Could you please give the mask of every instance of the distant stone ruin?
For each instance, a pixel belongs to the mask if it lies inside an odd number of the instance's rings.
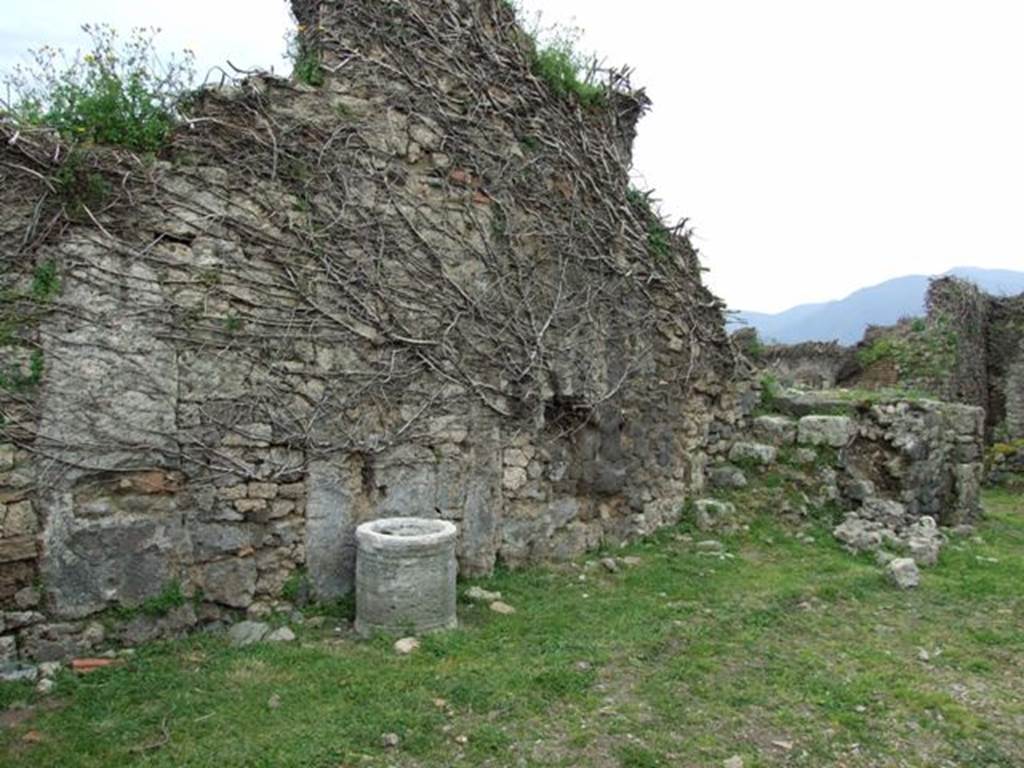
[[[796,345],[757,346],[757,364],[784,385],[815,389],[840,387],[869,390],[890,388],[908,390],[947,401],[977,406],[985,410],[987,436],[994,441],[1024,440],[1024,295],[1013,297],[989,296],[970,282],[946,276],[932,281],[927,298],[927,317],[908,318],[891,327],[869,327],[862,342],[851,348],[834,343],[814,342]],[[752,342],[740,339],[748,348]]]
[[[1024,294],[1014,297],[998,297],[987,295],[971,283],[953,278],[943,278],[933,282],[928,295],[928,315],[930,323],[951,333],[955,339],[955,356],[938,394],[948,400],[976,405],[985,409],[987,428],[994,437],[1015,440],[1024,439]]]
[[[849,379],[858,369],[856,357],[854,350],[840,345],[836,342],[807,342],[794,345],[775,345],[764,347],[760,362],[781,381],[813,390],[824,390],[833,389]]]
[[[698,258],[682,231],[666,229],[641,195],[629,193],[628,171],[635,124],[649,102],[621,76],[612,76],[601,104],[587,107],[533,75],[527,41],[504,1],[295,2],[306,49],[318,57],[326,79],[320,88],[263,76],[200,94],[189,120],[156,159],[107,146],[70,150],[51,134],[0,125],[0,183],[4,384],[0,395],[0,658],[50,659],[87,651],[106,641],[139,642],[241,614],[262,615],[284,599],[339,597],[352,589],[355,526],[364,521],[395,515],[446,519],[457,524],[460,573],[485,574],[496,565],[571,558],[600,544],[645,534],[679,519],[685,501],[702,490],[709,424],[737,422],[750,389],[723,328],[722,303],[702,286]]]

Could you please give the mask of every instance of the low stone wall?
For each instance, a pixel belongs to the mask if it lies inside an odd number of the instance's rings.
[[[987,482],[993,485],[1016,489],[1024,488],[1024,438],[1008,442],[999,442],[989,448],[986,460],[986,472]]]
[[[806,479],[805,504],[833,509],[844,520],[836,529],[836,536],[853,550],[873,550],[887,547],[908,551],[924,565],[934,563],[941,540],[939,526],[954,527],[971,523],[981,514],[980,492],[984,471],[984,411],[980,408],[928,400],[864,399],[845,393],[789,393],[773,398],[774,413],[754,415],[731,440],[718,439],[711,451],[715,457],[708,473],[712,485],[721,488],[745,488],[750,471],[774,467],[793,469],[793,476]]]

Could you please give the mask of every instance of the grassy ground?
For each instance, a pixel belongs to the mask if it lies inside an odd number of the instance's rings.
[[[0,728],[0,763],[6,766],[526,766],[717,766],[736,755],[748,766],[1024,766],[1024,497],[992,492],[985,499],[989,515],[977,538],[952,542],[916,592],[898,593],[887,585],[870,559],[850,557],[837,547],[824,528],[808,527],[816,542],[804,543],[770,519],[755,520],[749,533],[724,539],[731,558],[698,554],[685,525],[620,553],[641,557],[642,563],[615,573],[583,565],[499,575],[481,584],[501,591],[519,612],[503,617],[478,606],[460,603],[461,631],[427,638],[414,656],[397,657],[387,641],[358,642],[334,619],[320,629],[300,629],[298,644],[233,650],[218,638],[200,638],[143,649],[124,666],[78,679],[66,674],[48,703],[34,703],[30,687],[0,686],[0,709],[20,699],[30,704]],[[398,749],[382,747],[381,735],[392,732],[401,736]]]

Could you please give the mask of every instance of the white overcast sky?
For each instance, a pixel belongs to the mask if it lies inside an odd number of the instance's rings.
[[[735,309],[775,311],[800,303],[838,298],[858,288],[906,273],[938,273],[959,265],[1024,269],[1024,1],[1008,0],[635,0],[628,3],[587,0],[524,0],[527,9],[543,9],[545,21],[574,22],[585,30],[584,47],[601,53],[609,64],[630,63],[654,102],[654,110],[641,124],[635,168],[647,185],[656,189],[667,215],[691,219],[712,288]],[[28,48],[46,43],[75,48],[79,23],[106,20],[124,31],[134,25],[160,26],[166,48],[193,47],[205,68],[229,59],[235,64],[289,70],[281,55],[289,18],[285,0],[35,0],[0,0],[0,69],[12,65]]]

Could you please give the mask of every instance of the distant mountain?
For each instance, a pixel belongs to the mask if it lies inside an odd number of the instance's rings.
[[[756,328],[762,340],[789,344],[807,341],[828,341],[833,339],[848,345],[859,341],[868,325],[889,325],[904,317],[925,314],[924,301],[931,277],[923,275],[911,275],[893,279],[871,287],[861,289],[840,300],[822,303],[800,305],[777,314],[738,311],[730,321],[730,331],[746,325]],[[970,280],[987,292],[996,295],[1013,295],[1024,292],[1024,272],[966,267],[957,267],[944,274]]]

